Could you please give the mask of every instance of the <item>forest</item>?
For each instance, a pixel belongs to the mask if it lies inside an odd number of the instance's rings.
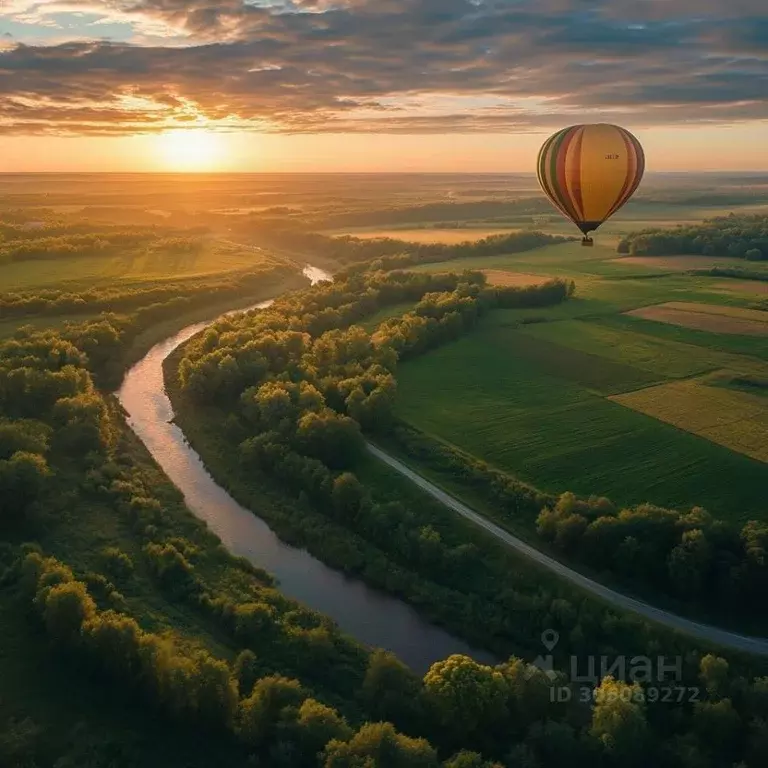
[[[21,318],[28,316],[71,314],[89,314],[155,307],[154,311],[160,313],[163,306],[176,311],[182,307],[194,307],[195,303],[210,302],[212,296],[222,299],[235,298],[261,284],[267,275],[267,270],[256,269],[252,271],[234,274],[217,279],[189,279],[181,281],[166,280],[154,283],[142,283],[135,285],[94,287],[68,290],[52,288],[0,293],[0,318]],[[287,268],[283,270],[283,276],[287,276],[291,271]],[[275,276],[270,270],[270,280]]]
[[[726,216],[718,216],[693,225],[679,225],[673,228],[638,230],[621,239],[617,247],[618,253],[642,256],[691,255],[736,257],[751,261],[768,260],[768,216],[730,213]]]
[[[337,632],[325,619],[298,608],[272,588],[268,576],[223,554],[199,525],[179,523],[177,504],[134,461],[112,404],[94,387],[89,356],[71,341],[51,332],[5,342],[0,348],[2,428],[2,589],[48,638],[52,652],[84,678],[105,686],[119,685],[124,697],[148,704],[153,716],[185,732],[205,732],[210,748],[233,757],[251,754],[272,766],[356,766],[373,759],[394,766],[485,766],[556,760],[567,754],[575,764],[620,764],[655,749],[639,686],[605,678],[597,706],[554,703],[548,693],[554,682],[544,672],[513,657],[491,668],[459,655],[433,665],[422,681],[388,653],[366,651]],[[311,359],[301,351],[312,336],[290,326],[301,320],[318,329],[328,324],[309,312],[335,311],[349,323],[362,286],[359,281],[287,297],[272,313],[245,317],[253,324],[235,366],[255,385],[243,391],[243,419],[267,428],[268,440],[252,440],[242,447],[248,462],[277,461],[278,471],[300,479],[304,492],[331,508],[338,521],[375,520],[376,513],[361,496],[359,483],[335,461],[359,445],[358,422],[324,405],[324,395],[367,423],[379,425],[396,351],[414,353],[455,333],[454,317],[469,323],[484,304],[564,300],[570,287],[561,283],[539,290],[489,291],[477,276],[373,277],[363,292],[393,300],[420,293],[423,298],[409,321],[391,324],[362,358],[359,331],[319,330]],[[55,534],[93,507],[114,509],[136,542],[130,552],[111,544],[92,554],[90,571],[46,552],[46,541],[61,549]],[[175,633],[140,626],[132,611],[143,578],[216,632],[236,652],[222,656]],[[757,736],[736,713],[760,692],[760,683],[749,683],[734,705],[725,661],[705,656],[693,664],[693,679],[714,680],[712,698],[690,722],[725,719],[728,740],[747,735],[747,750],[754,750]],[[0,739],[0,754],[8,765],[47,765],[47,742],[33,720],[7,722]],[[140,758],[136,745],[103,745],[94,733],[55,765],[101,765],[107,754],[126,765]],[[423,549],[414,556],[433,570],[444,556],[439,538],[422,530]],[[200,395],[218,397],[238,386],[233,364],[224,362],[216,388]],[[467,561],[469,575],[479,554],[459,548],[453,555]],[[299,368],[309,374],[294,387],[283,374]],[[256,387],[258,369],[271,380]],[[211,332],[227,340],[226,325]],[[392,505],[382,514],[405,515]],[[205,333],[201,346],[212,345],[213,336]],[[13,545],[34,535],[38,543]]]
[[[768,543],[768,525],[760,521],[750,521],[740,528],[715,520],[702,508],[681,512],[645,505],[630,509],[618,509],[607,499],[578,500],[571,494],[564,494],[553,506],[544,508],[537,519],[537,529],[541,537],[563,554],[577,558],[600,572],[609,573],[623,583],[636,588],[650,588],[651,593],[671,594],[685,602],[719,609],[724,614],[741,612],[746,616],[758,615],[768,581],[766,550]]]
[[[715,592],[719,601],[757,610],[764,569],[765,525],[727,526],[698,509],[686,513],[647,506],[624,509],[605,499],[544,493],[459,451],[449,451],[399,421],[394,407],[402,366],[494,322],[516,324],[579,311],[581,282],[552,274],[528,287],[492,285],[482,267],[484,257],[537,257],[574,239],[528,229],[451,245],[314,232],[305,222],[421,222],[428,215],[450,222],[460,206],[393,195],[343,208],[329,203],[324,179],[302,225],[294,212],[311,197],[305,190],[244,196],[242,190],[178,190],[179,207],[166,212],[122,207],[126,201],[162,207],[174,196],[162,190],[135,192],[128,178],[110,195],[87,192],[81,212],[67,216],[56,209],[72,197],[54,186],[33,208],[2,212],[0,318],[11,328],[0,345],[0,765],[16,768],[126,768],[141,764],[199,768],[213,764],[339,768],[544,768],[561,765],[714,768],[724,765],[762,766],[768,749],[768,668],[761,659],[719,652],[617,611],[526,563],[368,457],[365,442],[406,445],[409,452],[491,499],[502,516],[539,518],[539,543],[623,583],[666,593],[687,605]],[[166,363],[166,384],[180,425],[220,484],[286,541],[306,548],[325,563],[413,606],[422,617],[488,653],[492,662],[453,654],[418,674],[386,650],[371,649],[343,633],[333,621],[285,596],[271,574],[228,551],[191,511],[127,426],[112,392],[130,363],[180,327],[279,294],[270,309],[222,318],[179,349]],[[680,675],[663,682],[676,697],[664,702],[654,681],[607,674],[582,697],[569,668],[571,654],[586,657],[646,656],[680,660]],[[335,281],[308,289],[298,267],[316,258],[336,270]],[[543,627],[561,633],[552,671],[536,666]],[[261,212],[235,215],[208,208],[263,203]],[[472,203],[460,215],[485,215],[492,208]],[[29,202],[27,193],[6,196],[15,206]],[[408,268],[438,264],[432,274]],[[643,558],[665,567],[645,570]],[[471,183],[473,195],[491,181]]]
[[[359,481],[364,436],[388,436],[396,429],[390,403],[396,388],[397,363],[470,330],[480,317],[495,306],[546,306],[569,299],[573,286],[559,280],[538,288],[493,290],[478,273],[424,275],[351,269],[333,284],[285,297],[266,311],[219,322],[188,344],[177,361],[180,392],[174,397],[182,424],[203,423],[223,441],[210,451],[204,444],[205,429],[190,432],[204,458],[223,471],[229,490],[247,505],[248,491],[243,476],[268,478],[297,501],[297,515],[268,518],[270,523],[341,568],[351,563],[344,541],[348,537],[362,556],[355,570],[373,582],[419,602],[450,628],[471,638],[477,631],[503,657],[512,646],[528,645],[533,651],[539,611],[569,638],[560,652],[614,647],[647,654],[660,641],[627,617],[604,616],[602,609],[541,582],[535,586],[521,577],[499,601],[498,582],[509,579],[510,564],[485,544],[482,550],[467,541],[467,530],[456,521],[429,517],[429,510],[404,506]],[[494,718],[442,721],[457,733],[477,729],[471,748],[506,765],[557,765],[566,758],[575,765],[716,765],[724,760],[759,765],[763,737],[753,694],[739,701],[733,691],[676,709],[674,721],[655,707],[634,708],[645,694],[636,682],[636,694],[626,694],[630,703],[603,720],[599,702],[592,711],[591,725],[539,723],[529,729],[525,743],[505,753],[484,730]],[[564,508],[570,496],[551,501],[534,490],[501,477],[506,507],[525,505],[532,509]],[[351,323],[384,304],[416,296],[421,296],[413,311],[386,321],[370,334]],[[713,656],[692,655],[679,648],[686,658],[685,679],[715,690],[707,675],[728,662]],[[607,735],[595,729],[595,717],[622,729]],[[466,689],[474,714],[477,689]],[[628,685],[606,677],[601,684],[610,687]],[[546,747],[533,736],[546,731]],[[606,512],[608,502],[594,502],[595,508]],[[236,449],[237,462],[224,455]],[[509,612],[514,604],[515,621],[510,623]],[[764,685],[757,679],[746,687]]]

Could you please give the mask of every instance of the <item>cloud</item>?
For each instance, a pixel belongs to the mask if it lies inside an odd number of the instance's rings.
[[[768,60],[768,18],[764,17],[747,20],[733,21],[718,25],[717,30],[712,30],[710,39],[711,43],[723,50],[729,51],[735,55],[752,55]]]
[[[425,133],[532,130],[585,120],[612,120],[640,126],[768,120],[768,27],[760,1],[618,0],[603,3],[578,0],[284,0],[90,0],[48,3],[13,0],[14,14],[43,19],[53,6],[59,14],[78,8],[103,20],[129,20],[137,28],[137,39],[127,44],[81,39],[50,46],[16,44],[0,47],[0,132],[113,134],[158,131],[178,123],[209,123],[226,130]],[[163,30],[168,39],[147,41],[146,30]],[[88,23],[89,36],[100,26]]]

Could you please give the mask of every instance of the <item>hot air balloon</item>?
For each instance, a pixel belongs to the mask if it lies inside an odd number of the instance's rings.
[[[538,180],[543,190],[553,204],[585,234],[581,245],[590,246],[594,243],[587,233],[595,230],[626,203],[638,188],[643,175],[645,164],[644,152],[638,140],[627,130],[615,125],[600,123],[576,125],[565,128],[552,135],[540,149],[537,166]]]

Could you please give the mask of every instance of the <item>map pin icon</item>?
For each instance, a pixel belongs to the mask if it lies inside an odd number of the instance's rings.
[[[557,644],[559,640],[559,633],[552,629],[548,629],[543,632],[541,636],[541,640],[546,649],[551,652],[552,650]]]

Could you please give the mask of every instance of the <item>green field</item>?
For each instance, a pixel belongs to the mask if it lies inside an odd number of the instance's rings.
[[[551,356],[543,362],[525,354],[530,347],[528,338],[514,329],[489,329],[480,331],[401,367],[399,378],[398,413],[402,418],[429,433],[554,493],[572,489],[576,493],[605,495],[621,503],[653,502],[673,506],[702,505],[721,515],[740,519],[765,513],[765,489],[768,478],[768,466],[608,400],[593,390],[605,393],[648,382],[644,371],[589,355],[579,361],[590,365],[582,369],[572,354],[557,356],[568,347],[548,346]],[[564,368],[557,372],[558,360]]]
[[[112,286],[116,283],[132,284],[142,282],[204,277],[262,267],[271,257],[253,248],[222,242],[206,242],[199,253],[178,255],[148,248],[128,249],[118,255],[73,257],[0,263],[0,285],[3,291],[27,291],[39,288],[72,288],[83,286]]]
[[[568,348],[614,360],[652,374],[657,380],[661,378],[672,379],[682,378],[722,368],[737,370],[764,366],[750,358],[712,348],[701,347],[694,343],[658,337],[638,331],[613,327],[597,321],[572,320],[560,322],[536,324],[525,327],[522,332],[543,342],[555,342]]]
[[[704,506],[720,516],[741,520],[766,515],[765,490],[768,477],[768,437],[759,427],[768,408],[756,419],[762,399],[704,385],[697,378],[718,374],[764,376],[768,370],[768,339],[684,329],[622,314],[628,310],[673,301],[715,305],[713,312],[749,310],[755,298],[728,291],[727,279],[688,275],[685,260],[679,270],[621,263],[608,248],[583,249],[577,244],[566,244],[515,255],[422,265],[418,270],[491,269],[572,277],[577,283],[576,299],[554,308],[493,311],[471,335],[400,367],[397,415],[431,436],[451,444],[548,491],[607,495],[621,504],[648,502],[677,507]],[[717,399],[717,408],[728,408],[727,399],[750,398],[749,414],[758,426],[749,428],[746,418],[732,419],[732,428],[702,429],[695,421],[695,413]],[[680,381],[689,399],[685,408],[676,389],[678,406],[663,404],[674,381]]]
[[[754,358],[768,361],[768,341],[765,337],[741,336],[703,331],[621,314],[602,316],[596,320],[603,326],[622,330],[629,330],[654,338],[677,342],[738,356],[739,367],[755,364]],[[737,361],[731,361],[735,365]]]

